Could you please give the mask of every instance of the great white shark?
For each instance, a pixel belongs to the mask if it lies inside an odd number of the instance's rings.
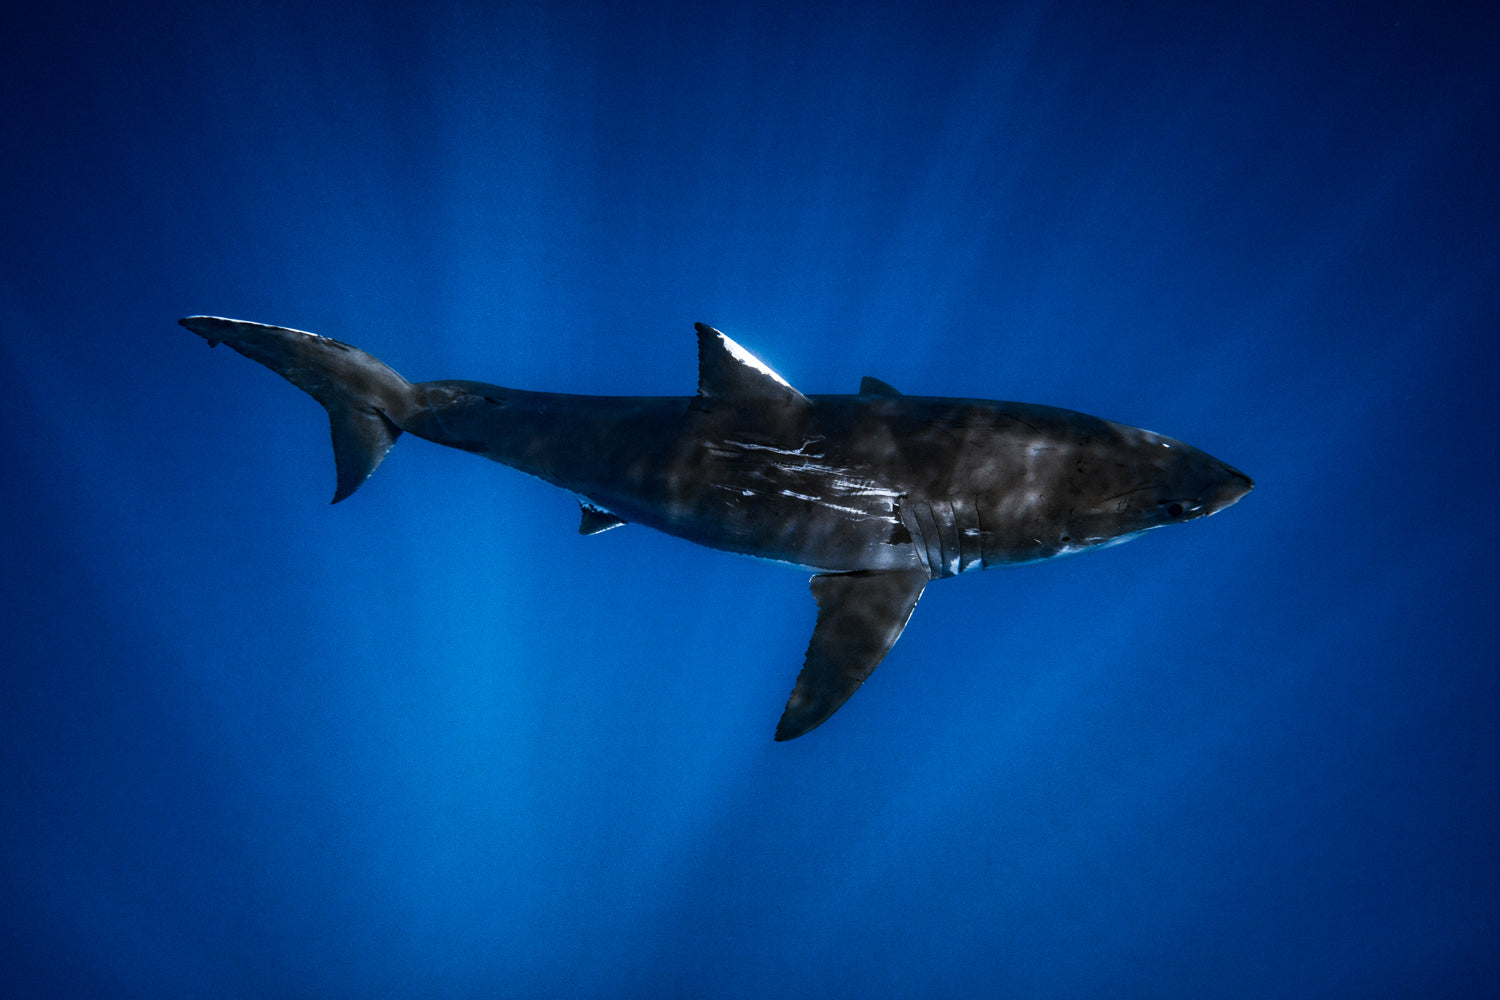
[[[810,569],[818,616],[803,666],[774,738],[795,739],[827,720],[873,672],[897,641],[928,582],[984,569],[1039,561],[1117,543],[1150,529],[1214,514],[1252,490],[1251,478],[1201,450],[1153,432],[1052,406],[989,400],[906,396],[879,379],[865,377],[856,395],[804,395],[724,333],[697,323],[699,376],[696,395],[681,397],[605,397],[528,391],[469,381],[409,382],[373,356],[336,340],[297,330],[209,316],[179,320],[213,346],[222,343],[283,376],[322,403],[330,418],[337,475],[335,503],[347,498],[371,475],[403,432],[484,456],[574,493],[582,506],[580,533],[589,535],[632,522],[711,547]]]

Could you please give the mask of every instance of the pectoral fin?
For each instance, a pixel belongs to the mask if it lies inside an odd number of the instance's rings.
[[[864,571],[813,576],[810,585],[818,607],[817,622],[798,681],[776,730],[775,739],[782,742],[802,735],[824,722],[853,694],[889,652],[905,627],[930,577],[924,570],[910,571]]]

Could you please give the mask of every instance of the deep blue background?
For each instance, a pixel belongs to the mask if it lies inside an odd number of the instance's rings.
[[[1500,329],[1500,38],[1479,4],[990,4],[430,4],[39,5],[0,32],[3,440],[0,973],[15,995],[675,997],[1479,996],[1500,982],[1500,688],[1496,668],[1496,336]],[[581,539],[571,497],[475,457],[405,439],[359,495],[332,509],[333,468],[322,411],[282,380],[174,324],[200,311],[293,326],[355,342],[414,379],[461,377],[564,392],[689,394],[696,380],[692,321],[719,325],[807,392],[850,392],[869,373],[912,393],[1010,398],[1068,406],[1179,436],[1250,472],[1259,489],[1230,512],[1099,554],[933,585],[887,664],[829,725],[790,745],[770,741],[815,618],[804,575],[631,528]]]

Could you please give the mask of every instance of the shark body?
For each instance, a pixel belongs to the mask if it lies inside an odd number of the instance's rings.
[[[707,546],[811,569],[818,618],[801,673],[776,730],[776,740],[794,739],[826,721],[870,675],[897,641],[928,581],[988,568],[1038,561],[1115,543],[1149,529],[1212,514],[1236,502],[1254,487],[1249,477],[1196,448],[1157,434],[1062,408],[1001,401],[905,396],[884,382],[866,377],[854,395],[804,395],[721,332],[698,323],[699,380],[696,395],[683,397],[602,397],[527,391],[468,381],[410,383],[371,355],[338,341],[297,330],[197,315],[179,322],[214,345],[221,343],[279,373],[322,403],[330,417],[337,470],[336,503],[367,480],[402,432],[482,455],[575,493],[581,502],[583,535],[633,522]]]

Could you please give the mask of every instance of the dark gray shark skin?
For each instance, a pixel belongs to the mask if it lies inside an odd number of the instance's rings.
[[[197,315],[179,322],[214,345],[221,343],[277,372],[316,398],[329,412],[337,470],[336,503],[367,480],[402,432],[484,456],[573,492],[582,504],[581,534],[592,534],[626,523],[639,524],[710,547],[811,569],[818,617],[802,671],[775,733],[777,741],[799,737],[828,719],[876,668],[898,639],[928,581],[982,569],[1039,561],[1116,543],[1147,530],[1213,514],[1236,502],[1254,487],[1249,477],[1198,449],[1152,432],[1050,406],[984,400],[905,396],[878,379],[864,378],[858,395],[803,395],[720,331],[698,323],[698,394],[686,397],[603,397],[527,391],[468,381],[410,383],[368,353],[314,333]]]

